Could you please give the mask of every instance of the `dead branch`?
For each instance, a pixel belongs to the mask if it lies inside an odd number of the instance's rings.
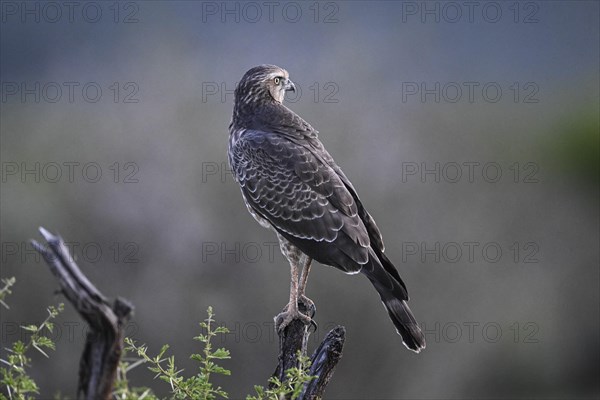
[[[322,398],[326,387],[330,381],[337,365],[342,356],[343,348],[345,340],[345,328],[342,326],[337,326],[330,331],[317,349],[316,349],[311,358],[311,366],[309,371],[309,375],[319,377],[308,383],[300,397],[302,399],[309,400]]]
[[[123,326],[133,311],[133,306],[125,299],[117,298],[111,307],[106,299],[81,271],[71,256],[61,237],[52,234],[43,228],[39,229],[48,244],[48,248],[33,240],[32,244],[37,251],[41,253],[53,273],[60,283],[61,291],[82,317],[89,324],[90,330],[87,335],[85,347],[80,361],[78,391],[78,396],[90,400],[110,399],[118,365],[123,348],[123,341],[124,335]]]
[[[337,364],[342,357],[343,347],[345,340],[345,327],[337,326],[329,332],[310,358],[311,363],[309,374],[318,378],[307,383],[298,400],[310,400],[322,398],[326,388],[332,377]],[[273,375],[282,382],[286,381],[285,371],[291,368],[300,366],[297,357],[299,351],[303,356],[307,356],[307,343],[311,332],[308,325],[299,319],[295,319],[278,334],[280,350],[278,358],[278,364]],[[299,303],[300,312],[307,313],[304,305]]]

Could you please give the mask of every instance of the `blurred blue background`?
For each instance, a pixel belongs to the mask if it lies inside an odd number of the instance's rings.
[[[319,265],[313,268],[306,293],[316,303],[319,328],[310,343],[312,349],[335,323],[347,327],[345,354],[325,395],[331,399],[564,398],[597,398],[599,390],[599,226],[598,213],[599,5],[598,1],[474,2],[349,1],[268,3],[168,1],[133,2],[1,2],[1,207],[2,277],[17,277],[9,310],[1,309],[2,348],[23,336],[17,326],[43,320],[46,306],[65,300],[54,292],[58,284],[28,243],[40,225],[65,237],[84,272],[108,297],[125,296],[137,306],[127,333],[157,353],[163,343],[170,343],[178,365],[191,374],[195,367],[188,357],[199,348],[193,338],[209,304],[232,333],[216,342],[232,351],[232,360],[225,363],[234,376],[216,380],[235,398],[242,398],[274,371],[277,352],[272,320],[288,300],[289,270],[272,233],[259,227],[247,212],[226,165],[226,150],[235,84],[249,67],[268,62],[286,68],[301,92],[286,103],[319,130],[322,141],[351,180],[382,231],[388,252],[409,287],[412,309],[426,332],[427,349],[418,356],[405,350],[368,280]],[[57,349],[49,359],[35,355],[32,376],[39,382],[43,399],[60,392],[74,397],[78,364],[86,329],[69,305],[57,322]],[[134,385],[149,385],[165,397],[169,390],[141,366],[130,373]]]

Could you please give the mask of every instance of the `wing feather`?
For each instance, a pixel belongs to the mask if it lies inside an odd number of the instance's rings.
[[[320,261],[337,266],[349,272],[357,272],[368,260],[368,251],[370,244],[369,233],[360,217],[357,204],[347,186],[331,166],[323,162],[309,149],[281,135],[259,131],[245,131],[234,144],[231,150],[231,158],[233,171],[248,205],[263,218],[267,219],[274,228],[312,257]],[[337,259],[333,254],[341,252],[352,261]]]

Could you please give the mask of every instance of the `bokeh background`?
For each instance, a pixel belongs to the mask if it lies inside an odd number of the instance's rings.
[[[331,399],[597,398],[599,390],[599,232],[598,207],[599,3],[595,1],[480,2],[473,3],[362,1],[245,3],[180,1],[63,3],[2,1],[1,34],[1,207],[2,277],[17,277],[8,310],[1,308],[2,348],[24,336],[17,326],[43,320],[46,306],[64,301],[50,272],[28,243],[41,225],[64,236],[83,270],[108,297],[128,297],[137,307],[127,333],[155,353],[163,343],[170,343],[178,365],[191,375],[195,367],[188,355],[200,349],[193,339],[209,304],[232,333],[216,341],[231,350],[231,376],[216,380],[235,398],[245,397],[255,384],[264,384],[275,367],[277,350],[271,318],[287,303],[289,270],[272,233],[259,227],[247,212],[225,163],[234,85],[249,67],[269,62],[286,68],[302,93],[286,103],[318,129],[323,142],[352,181],[383,232],[389,254],[409,286],[412,309],[427,333],[427,349],[418,356],[404,349],[368,280],[318,265],[313,268],[307,292],[317,305],[318,331],[311,340],[312,349],[335,323],[347,327],[345,354],[326,395]],[[69,305],[57,321],[56,348],[49,359],[35,354],[32,375],[40,384],[42,398],[75,394],[78,362],[86,329]],[[169,388],[141,366],[129,373],[134,384],[150,386],[166,397]]]

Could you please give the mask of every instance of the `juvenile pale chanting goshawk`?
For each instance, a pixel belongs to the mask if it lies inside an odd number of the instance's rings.
[[[299,311],[298,302],[314,307],[305,294],[305,287],[312,260],[335,267],[348,274],[362,273],[369,279],[377,291],[406,347],[418,353],[425,345],[424,337],[407,304],[408,296],[406,287],[395,267],[386,256],[381,234],[373,219],[363,206],[352,184],[321,143],[314,128],[282,103],[286,91],[295,91],[295,87],[286,70],[273,65],[261,65],[248,70],[235,89],[233,115],[229,130],[228,156],[235,180],[239,183],[246,206],[253,217],[264,227],[272,229],[276,232],[282,252],[291,265],[291,286],[289,303],[284,311],[276,317],[277,328],[282,329],[296,317],[308,323],[312,320]]]

